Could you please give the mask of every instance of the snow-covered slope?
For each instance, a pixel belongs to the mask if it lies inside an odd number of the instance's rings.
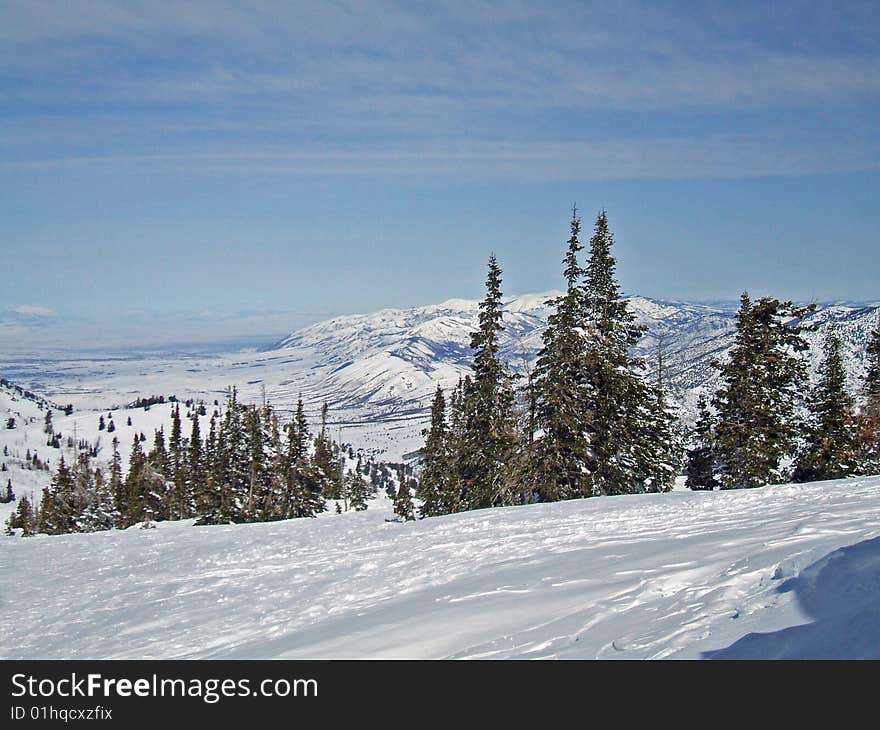
[[[385,522],[391,509],[375,505],[365,512],[265,524],[194,528],[188,523],[160,523],[157,528],[62,536],[0,539],[0,593],[8,619],[0,627],[0,655],[4,658],[252,658],[386,657],[531,658],[865,657],[880,658],[880,477],[725,492],[627,496],[471,512],[409,523]]]

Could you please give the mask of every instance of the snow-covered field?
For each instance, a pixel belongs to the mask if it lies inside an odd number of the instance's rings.
[[[7,658],[329,658],[333,657],[578,658],[821,657],[880,657],[880,477],[739,491],[615,497],[473,512],[405,524],[385,521],[391,514],[388,502],[374,502],[368,511],[267,524],[195,528],[186,522],[86,535],[0,539],[0,591],[5,619],[0,627],[0,656]]]

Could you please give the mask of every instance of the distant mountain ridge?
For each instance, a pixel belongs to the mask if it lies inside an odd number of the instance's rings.
[[[323,393],[335,408],[367,407],[378,418],[424,410],[438,382],[446,389],[468,372],[472,355],[469,345],[471,332],[476,328],[479,302],[475,300],[452,299],[439,304],[407,309],[387,309],[371,314],[341,316],[303,328],[280,341],[273,351],[288,356],[296,353],[325,373]],[[648,376],[655,377],[659,348],[663,346],[664,380],[673,399],[684,407],[685,415],[692,411],[698,392],[713,391],[718,383],[712,361],[725,355],[735,336],[736,302],[723,305],[660,300],[632,295],[627,301],[638,322],[648,328],[635,351],[646,360]],[[821,304],[805,321],[811,371],[818,365],[824,339],[833,327],[842,338],[850,388],[857,389],[863,370],[865,345],[880,308],[876,305],[840,304]],[[561,293],[555,291],[506,298],[505,302],[501,353],[515,370],[521,370],[525,361],[534,362],[542,345],[541,336],[552,308],[545,303]]]
[[[399,458],[421,447],[430,401],[438,384],[448,391],[471,369],[470,337],[477,325],[479,301],[454,298],[434,305],[335,317],[295,331],[267,350],[200,355],[159,354],[135,358],[68,357],[52,360],[21,360],[6,367],[5,376],[59,402],[73,402],[77,409],[108,409],[157,392],[212,400],[224,398],[228,387],[237,385],[241,399],[256,403],[265,395],[279,411],[292,411],[301,394],[312,424],[316,427],[322,401],[328,403],[334,436],[384,453],[384,458]],[[694,416],[697,396],[714,392],[720,383],[712,361],[724,357],[734,340],[737,304],[694,303],[633,296],[628,299],[636,320],[648,328],[635,351],[646,360],[646,377],[657,377],[657,355],[661,344],[664,357],[664,386],[686,422]],[[880,306],[835,303],[819,305],[807,319],[808,363],[813,372],[820,361],[825,337],[834,327],[842,339],[849,389],[856,394],[864,371],[865,348]],[[516,371],[522,372],[526,363],[533,364],[542,346],[542,335],[552,308],[545,303],[560,293],[552,291],[506,298],[501,353]]]

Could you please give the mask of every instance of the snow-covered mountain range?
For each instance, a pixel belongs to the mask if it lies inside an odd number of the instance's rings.
[[[299,330],[277,344],[270,352],[288,357],[295,353],[327,370],[321,387],[332,406],[345,411],[366,411],[372,419],[393,419],[423,413],[437,384],[450,388],[468,368],[472,355],[469,347],[470,333],[477,327],[478,301],[456,299],[432,306],[340,317]],[[673,400],[682,405],[685,418],[691,414],[698,392],[711,392],[718,386],[713,360],[723,357],[734,341],[735,329],[735,305],[713,305],[663,301],[635,296],[627,300],[639,323],[648,329],[636,349],[645,360],[649,377],[656,377],[658,357],[662,350],[664,381]],[[880,307],[836,304],[819,306],[806,320],[811,371],[818,365],[825,337],[835,329],[843,340],[851,390],[856,391],[863,371],[865,346]],[[521,371],[526,363],[533,363],[541,347],[541,336],[552,309],[545,303],[559,292],[510,297],[505,305],[502,353],[515,370]]]
[[[420,447],[429,403],[437,384],[450,389],[468,370],[471,359],[470,334],[477,327],[478,300],[452,299],[436,305],[336,317],[296,331],[267,349],[226,354],[118,353],[106,357],[58,355],[56,359],[0,360],[0,374],[60,403],[74,402],[78,410],[121,407],[142,395],[175,393],[178,397],[220,398],[227,387],[236,385],[244,399],[258,400],[264,393],[279,409],[292,409],[300,393],[313,416],[325,400],[330,404],[330,421],[343,430],[342,439],[386,451],[389,458],[397,458]],[[672,399],[682,406],[682,416],[690,418],[699,392],[712,392],[719,385],[712,361],[723,356],[734,340],[736,303],[704,304],[664,301],[635,296],[628,300],[637,320],[648,328],[637,348],[647,363],[649,377],[656,377],[658,352],[663,351],[664,382]],[[878,305],[822,304],[807,318],[810,366],[816,369],[826,335],[834,328],[842,338],[851,391],[857,391],[864,368],[865,345],[880,310]],[[559,292],[508,297],[505,305],[502,353],[518,371],[537,357],[550,308],[545,303]]]

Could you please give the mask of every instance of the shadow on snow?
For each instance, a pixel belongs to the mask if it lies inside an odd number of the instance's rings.
[[[873,538],[834,551],[807,567],[797,576],[788,580],[777,589],[780,593],[794,592],[800,607],[814,620],[810,623],[767,633],[750,633],[726,648],[703,653],[705,659],[880,659],[880,538]]]

